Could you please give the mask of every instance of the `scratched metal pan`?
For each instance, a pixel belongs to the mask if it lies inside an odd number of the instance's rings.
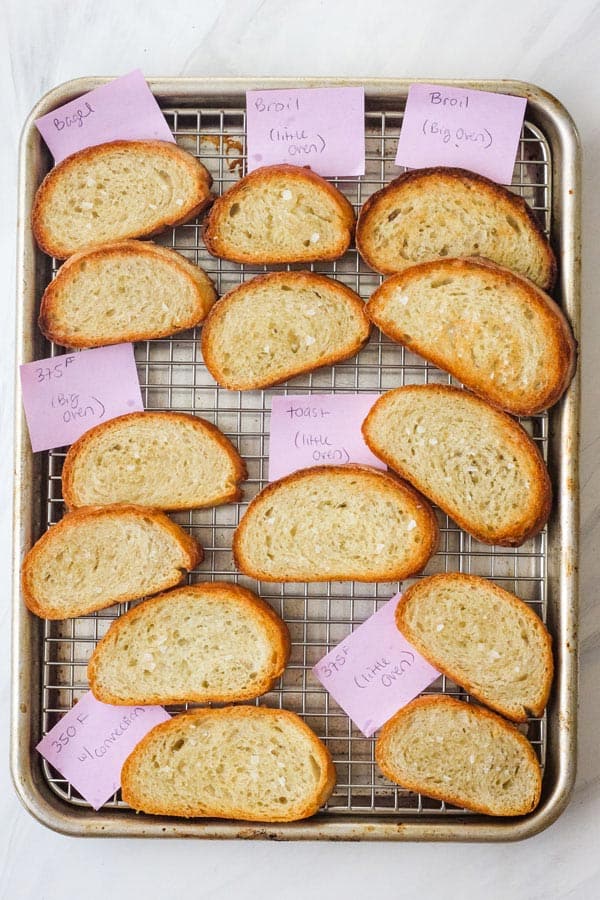
[[[201,414],[217,424],[238,446],[250,469],[243,503],[179,514],[175,518],[196,535],[206,549],[206,559],[190,580],[230,579],[254,588],[287,620],[292,636],[292,657],[280,684],[259,702],[294,709],[327,742],[336,763],[338,784],[326,807],[316,817],[301,823],[269,825],[213,820],[179,820],[133,814],[117,794],[97,813],[33,749],[39,740],[87,689],[86,664],[95,644],[124,606],[66,622],[46,623],[29,614],[20,600],[18,571],[23,556],[39,536],[62,517],[61,472],[65,449],[36,454],[31,452],[18,389],[16,403],[12,770],[17,791],[25,807],[42,823],[61,832],[75,835],[358,840],[514,840],[533,835],[548,826],[564,810],[574,781],[576,748],[579,379],[575,379],[560,404],[549,413],[523,421],[549,463],[556,496],[548,529],[520,549],[493,548],[478,544],[438,511],[443,543],[426,572],[459,571],[483,574],[521,595],[546,621],[555,641],[556,676],[548,713],[527,723],[527,733],[544,768],[542,804],[530,816],[509,820],[491,819],[411,793],[387,782],[375,766],[372,740],[364,739],[311,674],[312,665],[399,590],[399,585],[322,584],[260,585],[235,573],[230,552],[232,533],[246,504],[267,478],[269,410],[273,393],[381,391],[404,383],[449,382],[449,377],[376,333],[357,358],[268,391],[238,393],[218,389],[203,365],[195,330],[173,338],[136,344],[135,352],[145,405],[149,409],[179,409]],[[554,98],[533,85],[508,81],[446,83],[522,96],[529,101],[511,188],[529,200],[560,259],[556,297],[579,334],[580,157],[577,134],[568,114]],[[237,181],[245,166],[245,89],[349,84],[336,79],[156,79],[149,81],[178,142],[203,160],[214,176],[217,193]],[[35,324],[42,291],[59,266],[36,249],[29,225],[34,192],[52,163],[32,121],[107,80],[94,78],[70,82],[53,90],[40,101],[26,123],[22,139],[19,190],[17,363],[65,352],[46,342]],[[335,180],[357,209],[371,193],[400,173],[393,160],[410,79],[353,81],[366,86],[366,176]],[[206,253],[197,221],[168,232],[159,239],[205,267],[222,293],[263,269],[217,261]],[[318,267],[368,297],[380,280],[351,249],[342,260]],[[470,699],[442,677],[430,690]]]

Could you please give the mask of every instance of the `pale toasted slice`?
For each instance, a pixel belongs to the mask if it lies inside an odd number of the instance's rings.
[[[238,500],[241,496],[239,484],[246,476],[246,466],[229,440],[211,423],[193,415],[170,412],[138,412],[118,417],[101,424],[84,433],[68,450],[62,473],[63,497],[69,508],[117,503],[133,503],[169,510],[207,507]]]
[[[72,255],[63,265],[56,277],[47,287],[42,298],[39,320],[39,328],[49,340],[61,345],[74,348],[86,348],[125,342],[161,338],[192,327],[204,320],[216,298],[216,292],[210,279],[202,270],[174,251],[150,242],[122,241]]]
[[[218,383],[227,388],[237,390],[255,389],[280,383],[295,375],[344,360],[354,355],[365,345],[370,333],[370,324],[365,313],[365,304],[356,294],[340,282],[309,272],[278,272],[257,277],[241,285],[223,297],[213,308],[202,330],[202,352],[206,366]]]
[[[566,319],[552,299],[527,279],[484,259],[441,259],[414,266],[384,281],[369,300],[366,311],[372,320],[385,334],[449,372],[484,399],[516,415],[532,415],[550,407],[563,395],[574,373],[576,346]]]
[[[32,224],[34,235],[40,247],[48,254],[62,259],[82,250],[119,240],[156,234],[165,228],[183,223],[197,215],[213,199],[210,190],[212,179],[208,171],[197,159],[174,143],[157,141],[115,141],[86,148],[66,158],[50,171],[37,191],[32,212]]]
[[[418,169],[404,174],[370,197],[361,210],[357,224],[356,243],[361,256],[373,268],[385,274],[400,272],[415,264],[445,257],[482,256],[528,277],[543,289],[551,288],[557,271],[554,255],[533,214],[523,199],[484,177],[463,169],[438,167]]]
[[[352,205],[332,184],[308,169],[286,164],[260,168],[247,175],[215,201],[207,221],[204,238],[207,249],[213,255],[237,262],[263,264],[337,259],[342,256],[350,244],[355,218]]]
[[[329,751],[299,716],[291,712],[263,707],[235,706],[218,709],[203,709],[178,716],[153,728],[134,749],[124,764],[121,775],[122,794],[124,801],[135,810],[158,815],[189,817],[211,817],[273,822],[292,821],[312,816],[325,803],[335,787],[336,773]]]
[[[396,624],[404,636],[431,664],[488,706],[518,722],[525,722],[529,715],[540,716],[547,703],[553,677],[553,662],[550,635],[538,616],[520,599],[486,579],[472,575],[449,573],[426,577],[409,587],[404,593],[396,609]]]
[[[377,400],[363,423],[363,435],[372,452],[440,507],[462,528],[484,543],[511,546],[519,546],[542,529],[550,512],[552,495],[550,479],[544,462],[534,442],[514,419],[466,391],[448,386],[430,384],[408,386],[388,391]]]
[[[45,619],[64,619],[83,615],[116,604],[165,590],[178,584],[203,558],[202,549],[192,537],[161,512],[147,508],[130,505],[116,505],[111,507],[90,507],[68,513],[39,539],[26,555],[22,567],[22,591],[24,602],[33,613]]]
[[[524,815],[534,810],[539,802],[541,791],[541,770],[531,743],[514,726],[490,711],[445,696],[437,695],[418,698],[403,708],[383,726],[375,745],[376,762],[386,777],[405,788],[473,811],[495,816],[511,816]]]
[[[262,581],[303,582],[338,580],[354,580],[363,582],[400,580],[424,568],[438,544],[438,528],[434,514],[426,501],[407,485],[390,474],[365,466],[351,464],[346,466],[326,466],[303,469],[270,484],[251,502],[234,535],[233,548],[235,562],[241,571]]]
[[[287,627],[266,602],[250,591],[231,583],[207,583],[181,587],[148,600],[117,619],[95,649],[88,665],[88,680],[95,697],[105,703],[120,705],[226,702],[252,699],[266,693],[283,672],[289,657],[290,641]]]

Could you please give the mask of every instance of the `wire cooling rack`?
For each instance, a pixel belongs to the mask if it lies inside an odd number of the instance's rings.
[[[256,702],[296,711],[328,745],[337,768],[337,786],[325,809],[327,813],[465,815],[464,811],[396,787],[382,776],[374,762],[374,740],[364,738],[311,673],[312,665],[401,589],[398,583],[372,585],[355,583],[273,584],[256,582],[236,572],[230,550],[233,532],[249,501],[267,482],[271,398],[276,394],[379,392],[406,384],[453,383],[450,377],[375,331],[366,347],[353,359],[295,379],[269,391],[234,392],[218,388],[202,362],[198,328],[172,338],[138,343],[135,350],[145,409],[192,412],[213,422],[236,444],[249,469],[242,503],[176,514],[172,518],[192,532],[205,549],[204,562],[190,574],[189,581],[230,580],[251,588],[267,600],[289,626],[293,645],[289,664],[277,688]],[[457,571],[487,576],[524,599],[545,621],[547,609],[547,530],[517,549],[492,547],[476,542],[437,509],[441,535],[440,549],[423,574]],[[128,604],[68,621],[44,623],[42,729],[45,734],[87,690],[86,666],[95,645]],[[245,110],[202,107],[163,109],[177,143],[201,159],[213,175],[215,192],[222,193],[245,173]],[[366,111],[366,173],[364,177],[332,180],[358,210],[370,195],[402,172],[394,163],[402,112]],[[523,127],[511,190],[525,198],[548,235],[551,224],[550,145],[540,130],[526,121]],[[203,244],[201,220],[176,228],[157,239],[202,266],[215,282],[219,296],[267,268],[235,264],[209,256]],[[340,260],[309,267],[340,280],[366,299],[383,280],[367,267],[353,248]],[[61,472],[65,451],[50,451],[46,456],[46,519],[48,528],[59,521],[64,511],[61,492]],[[71,805],[87,808],[87,802],[44,760],[43,773],[52,790]],[[547,460],[548,422],[546,414],[521,421]],[[546,753],[546,717],[530,719],[525,728],[543,766]],[[443,676],[427,690],[469,699],[460,688]],[[107,805],[112,808],[125,806],[117,793]],[[47,355],[60,355],[64,349],[49,345]],[[169,707],[173,713],[184,707]]]

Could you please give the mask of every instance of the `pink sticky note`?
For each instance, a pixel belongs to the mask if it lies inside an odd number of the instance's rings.
[[[526,99],[497,93],[429,84],[410,85],[395,163],[412,169],[438,165],[461,167],[485,176],[499,183],[510,184],[512,177],[526,106]]]
[[[285,163],[309,167],[321,176],[356,176],[365,174],[364,87],[337,87],[282,90],[247,91],[247,167],[249,172],[262,166]]]
[[[269,480],[273,481],[302,468],[317,465],[345,464],[351,462],[369,465],[383,470],[387,467],[368,448],[362,436],[361,425],[372,406],[378,398],[379,394],[314,394],[304,395],[274,396],[272,400],[269,452]]]
[[[69,445],[93,426],[123,414],[144,410],[132,343],[126,343],[78,352],[32,362],[20,366],[20,371],[23,401],[33,452]]]
[[[153,727],[169,719],[169,715],[161,706],[113,706],[99,702],[89,691],[48,733],[40,742],[36,748],[53,767],[65,777],[97,811],[120,787],[121,769],[125,760],[132,750]]]
[[[140,70],[136,70],[99,87],[36,120],[36,125],[53,155],[55,163],[83,148],[115,140],[158,140],[175,142],[164,117]]]
[[[365,736],[369,737],[395,713],[413,699],[439,676],[439,672],[417,653],[396,627],[394,614],[401,595],[396,595],[313,667],[313,673]]]

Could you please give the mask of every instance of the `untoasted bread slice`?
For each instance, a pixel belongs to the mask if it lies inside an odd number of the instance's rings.
[[[556,264],[553,252],[531,211],[523,199],[484,177],[463,169],[438,167],[418,169],[404,174],[370,197],[360,212],[356,233],[356,245],[363,259],[373,268],[385,274],[400,272],[413,265],[443,257],[479,256],[486,257],[529,278],[543,289],[551,288],[555,278]]]
[[[309,272],[281,272],[259,276],[241,285],[223,297],[213,308],[202,330],[202,353],[207,368],[220,385],[233,390],[246,390],[270,386],[282,382],[295,375],[344,360],[356,354],[368,340],[370,329],[363,302],[356,294],[340,282]]]
[[[39,328],[49,340],[61,345],[74,348],[86,348],[126,342],[161,338],[192,327],[204,320],[216,298],[216,292],[211,281],[203,271],[178,253],[150,242],[123,241],[73,255],[63,264],[56,278],[47,286],[42,299],[39,320]]]
[[[288,629],[267,603],[248,590],[230,583],[208,583],[187,586],[167,592],[144,602],[116,620],[95,649],[88,665],[88,680],[95,697],[105,703],[119,705],[227,702],[252,699],[266,693],[283,672],[289,658],[290,644]]]
[[[124,764],[121,775],[123,800],[136,810],[158,815],[189,817],[211,817],[273,822],[292,821],[308,817],[316,813],[333,791],[337,777],[329,751],[298,715],[288,711],[262,707],[237,706],[218,709],[202,709],[178,716],[153,728],[134,749]]]
[[[485,260],[471,258],[439,260],[414,266],[384,281],[369,300],[366,311],[374,323],[386,334],[453,375],[484,399],[516,415],[532,415],[550,407],[563,395],[574,373],[576,346],[566,319],[552,299],[527,279]]]
[[[541,775],[539,763],[530,743],[515,727],[490,711],[444,696],[437,695],[418,698],[407,705],[383,726],[375,745],[376,762],[386,777],[405,788],[473,811],[495,816],[511,816],[524,815],[534,810],[539,802],[541,791]]]
[[[395,612],[397,627],[413,646],[435,667],[491,708],[518,722],[525,722],[529,715],[540,716],[547,703],[553,677],[553,662],[550,635],[538,616],[520,599],[486,579],[472,575],[449,573],[427,577],[412,585],[404,592]]]
[[[63,259],[77,252],[103,244],[130,238],[157,234],[165,228],[183,223],[196,216],[213,199],[210,190],[212,179],[206,168],[190,154],[173,143],[157,141],[115,141],[86,148],[64,159],[47,175],[37,191],[32,212],[32,224],[34,235],[41,249],[50,255]]]
[[[247,175],[215,201],[207,221],[204,238],[207,249],[213,255],[237,262],[264,264],[338,259],[349,247],[355,220],[354,211],[350,203],[332,184],[308,169],[291,165],[275,165],[258,169]]]
[[[429,384],[409,386],[388,391],[377,400],[363,423],[363,433],[366,443],[375,454],[448,514],[462,528],[484,543],[517,546],[540,531],[547,519],[551,508],[551,485],[546,467],[536,446],[521,426],[507,415],[466,391],[447,386]]]
[[[118,503],[134,503],[166,510],[175,510],[213,506],[241,499],[239,484],[246,476],[246,466],[229,440],[211,423],[193,415],[170,412],[138,412],[118,417],[101,424],[84,433],[70,448],[65,459],[62,476],[63,498],[69,508]]]
[[[192,570],[203,557],[202,549],[192,537],[159,511],[131,505],[117,505],[103,508],[90,507],[68,513],[38,540],[25,557],[22,568],[22,590],[24,602],[33,613],[45,619],[72,618],[173,587],[182,581],[187,571]]]
[[[411,488],[391,475],[369,467],[351,465],[314,467],[298,471],[269,485],[251,502],[234,535],[233,551],[236,564],[241,571],[262,581],[307,582],[334,580],[379,581],[400,580],[424,568],[438,544],[438,529],[435,517],[429,505]]]

